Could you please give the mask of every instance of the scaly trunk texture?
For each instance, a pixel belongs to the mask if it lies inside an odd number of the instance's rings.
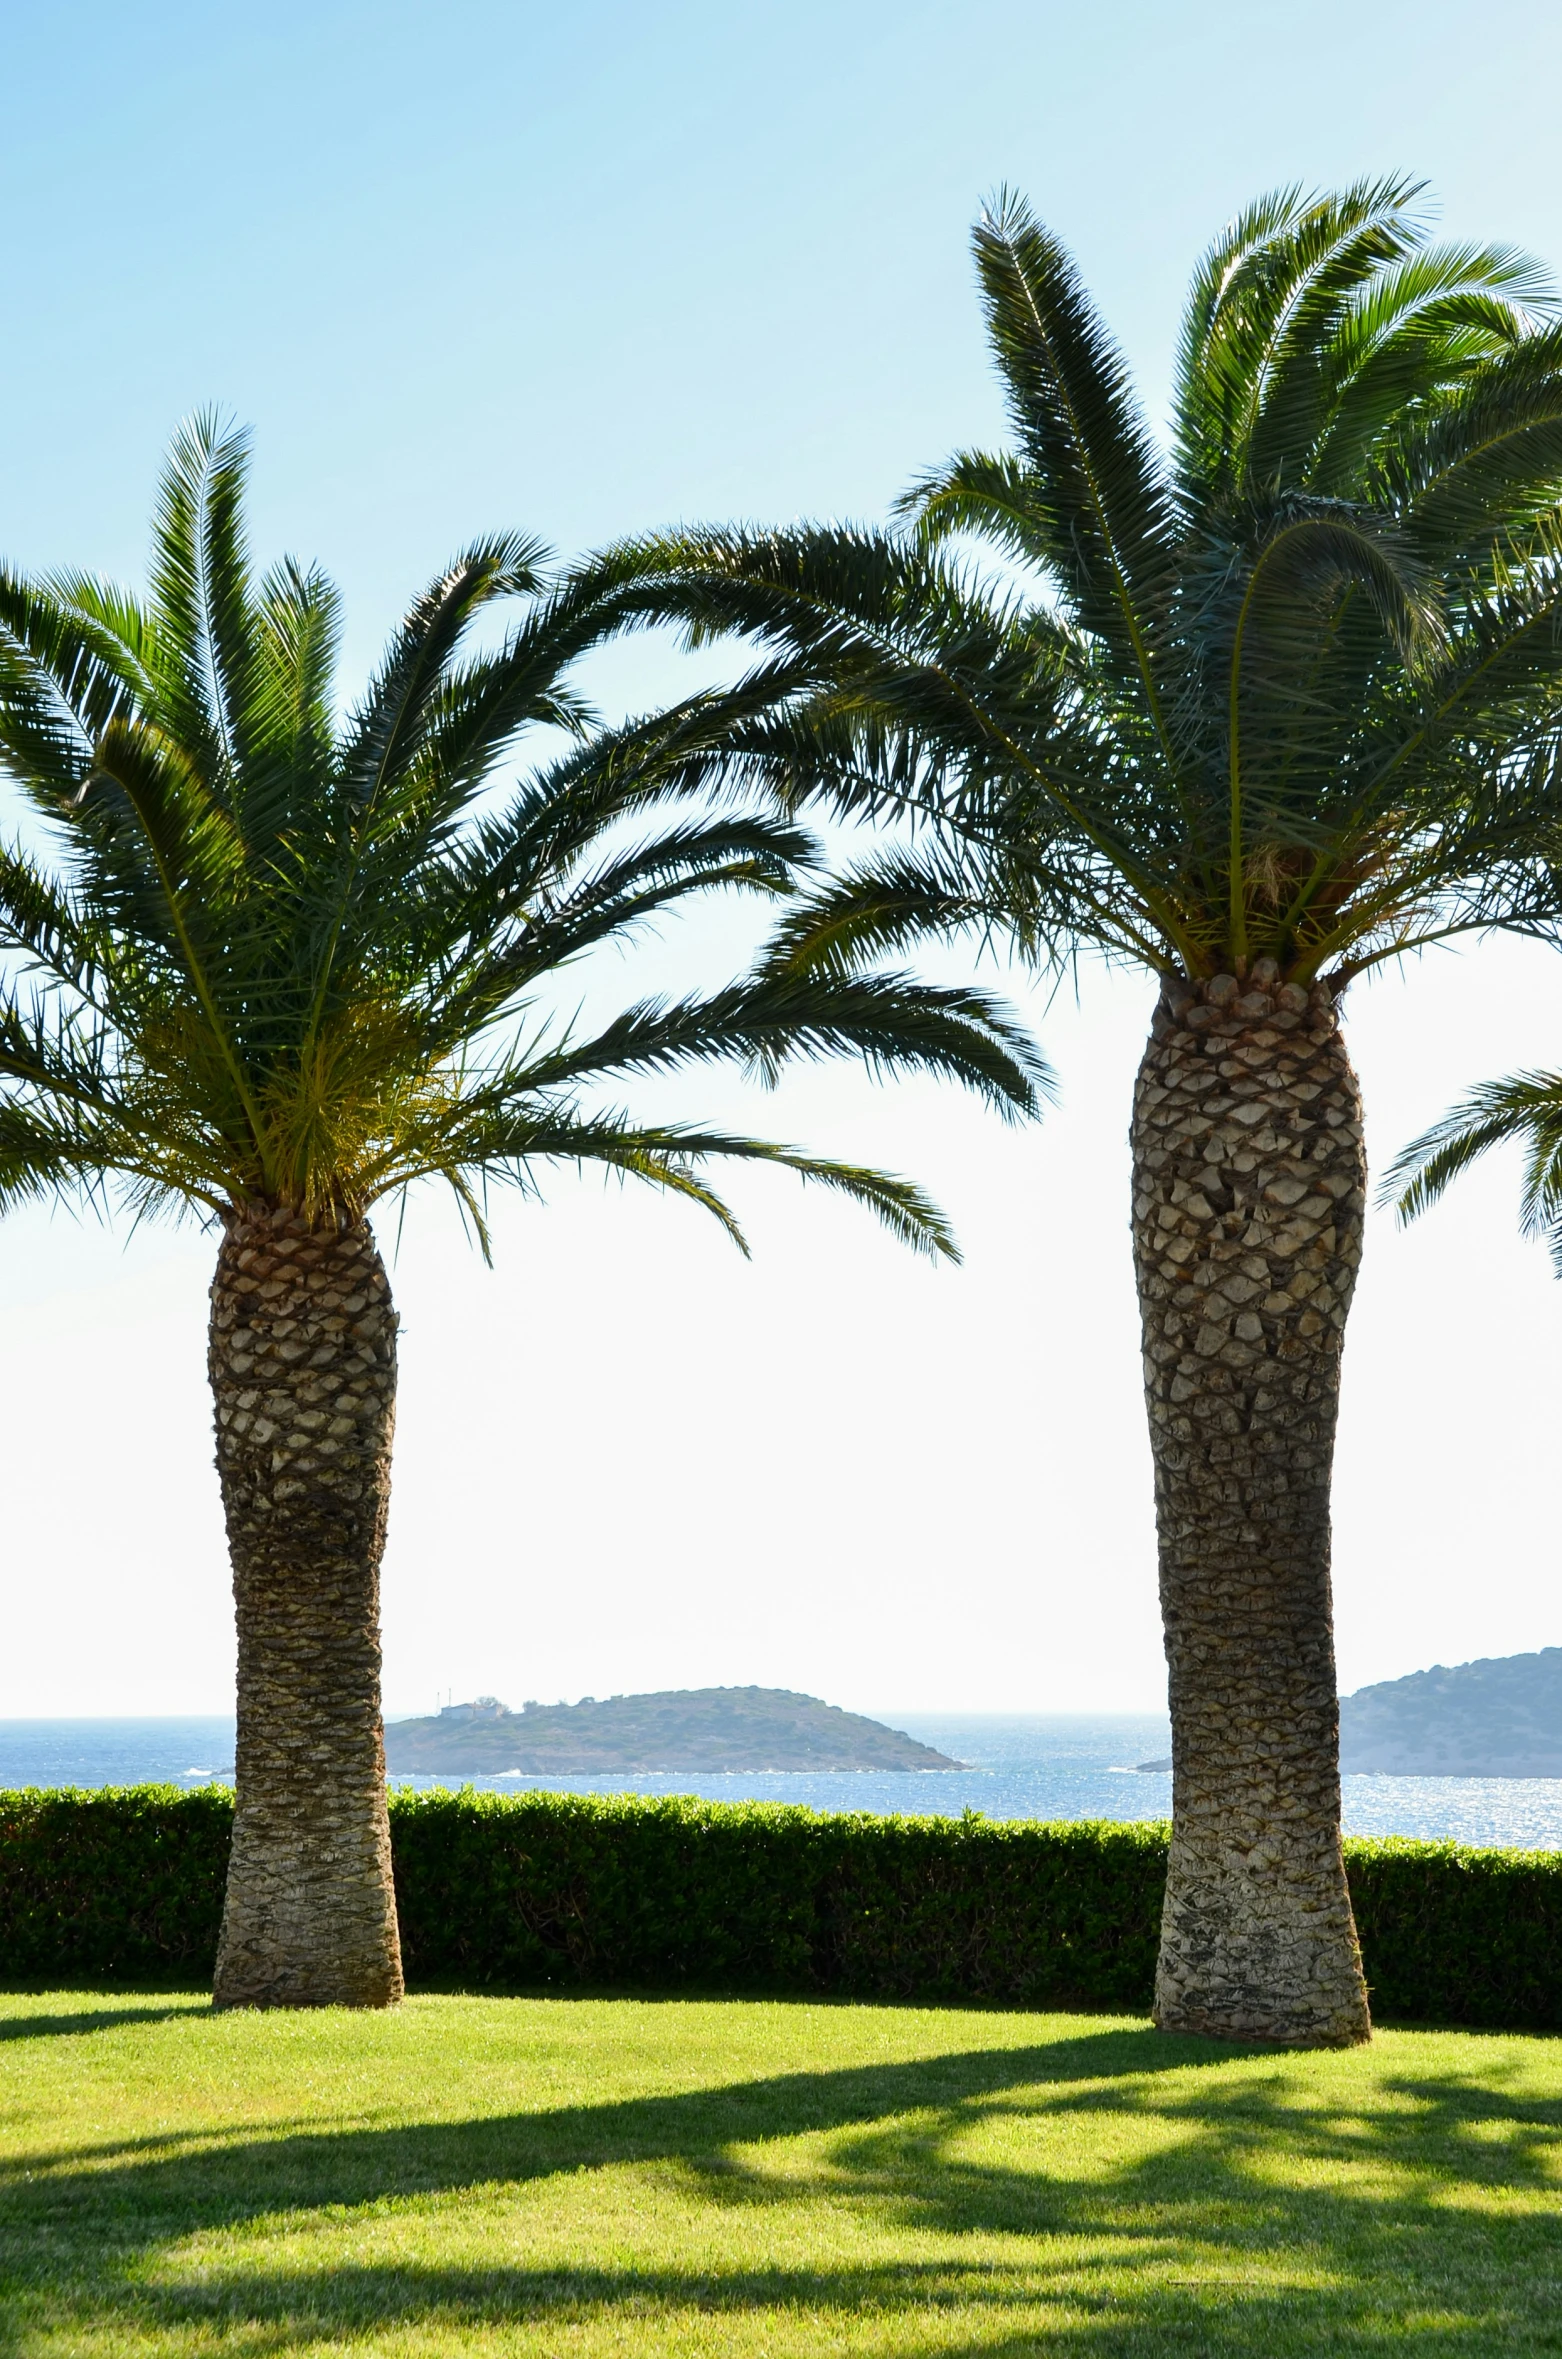
[[[1133,1122],[1135,1255],[1142,1317],[1173,1738],[1174,1821],[1154,2014],[1161,2029],[1306,2045],[1343,2045],[1370,2038],[1370,2018],[1340,1846],[1337,1695],[1332,1626],[1329,1496],[1343,1333],[1361,1252],[1366,1179],[1360,1097],[1328,988],[1279,985],[1272,962],[1258,961],[1249,980],[1175,981],[1164,988],[1137,1082]]]
[[[385,1271],[367,1222],[322,1228],[287,1210],[256,1206],[230,1218],[212,1285],[209,1366],[216,1407],[217,1453],[233,1572],[238,1638],[237,1805],[214,1992],[216,2006],[394,2005],[403,1992],[386,1804],[380,1691],[379,1572],[386,1527],[396,1374],[396,1321]]]

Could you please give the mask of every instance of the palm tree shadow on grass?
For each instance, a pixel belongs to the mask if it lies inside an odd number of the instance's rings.
[[[61,2157],[21,2157],[0,2196],[0,2243],[14,2306],[0,2348],[20,2351],[40,2323],[166,2336],[221,2320],[228,2350],[284,2352],[339,2329],[400,2324],[458,2332],[521,2319],[562,2327],[701,2312],[758,2323],[764,2314],[896,2321],[896,2354],[1005,2355],[1046,2348],[1251,2350],[1401,2350],[1405,2316],[1426,2313],[1425,2337],[1448,2354],[1548,2348],[1559,2327],[1554,2209],[1494,2213],[1491,2193],[1542,2194],[1562,2140],[1562,2102],[1528,2098],[1499,2063],[1462,2078],[1375,2081],[1371,2111],[1326,2106],[1291,2058],[1112,2028],[1078,2038],[539,2112],[381,2130],[271,2134],[218,2150],[155,2136]],[[391,2198],[442,2197],[645,2162],[675,2169],[689,2209],[844,2208],[891,2237],[926,2236],[940,2251],[837,2265],[743,2264],[739,2240],[718,2266],[365,2262],[320,2268],[212,2267],[170,2278],[157,2257],[193,2235]],[[969,2156],[969,2134],[1006,2117],[1021,2130],[1101,2120],[1086,2172]],[[833,2133],[822,2168],[797,2177],[767,2140]],[[1157,2146],[1110,2166],[1111,2118],[1158,2122]],[[1212,2076],[1241,2054],[1250,2070]],[[1369,2165],[1353,2182],[1327,2171]]]
[[[32,2015],[0,2016],[0,2042],[41,2038],[78,2037],[127,2026],[145,2026],[208,2013],[207,2001],[187,1998],[180,2002],[157,2006],[104,2006],[88,2011],[43,2013]]]

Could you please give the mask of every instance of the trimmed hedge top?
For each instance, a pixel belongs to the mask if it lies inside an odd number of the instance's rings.
[[[404,1953],[411,1985],[515,1988],[560,1984],[775,1991],[862,1998],[1144,2008],[1151,1999],[1168,1836],[1166,1825],[821,1814],[799,1806],[539,1793],[499,1795],[392,1792],[391,1829]],[[116,1976],[137,1980],[206,1980],[214,1957],[233,1804],[226,1789],[137,1788],[0,1794],[0,1978],[13,1982]],[[1347,1842],[1347,1867],[1376,2012],[1385,2017],[1512,2028],[1562,2028],[1562,1855],[1393,1840]]]

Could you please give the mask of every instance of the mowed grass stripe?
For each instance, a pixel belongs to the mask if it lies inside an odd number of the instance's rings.
[[[1387,2031],[1368,2050],[1299,2056],[1159,2038],[1138,2019],[793,2003],[417,1997],[395,2014],[211,2015],[202,1997],[57,1993],[0,1997],[0,2236],[6,2353],[53,2359],[185,2354],[663,2353],[968,2355],[1397,2352],[1412,2338],[1439,2353],[1562,2352],[1562,2042],[1533,2037]]]

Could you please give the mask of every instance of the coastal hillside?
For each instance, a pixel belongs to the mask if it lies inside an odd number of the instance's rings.
[[[1529,1778],[1562,1776],[1562,1646],[1535,1652],[1432,1669],[1364,1688],[1340,1700],[1342,1769],[1403,1774]]]
[[[390,1771],[592,1775],[609,1772],[922,1771],[942,1771],[962,1765],[898,1731],[801,1693],[754,1687],[659,1692],[548,1706],[528,1702],[516,1713],[491,1696],[448,1707],[433,1717],[388,1723],[384,1734]]]

